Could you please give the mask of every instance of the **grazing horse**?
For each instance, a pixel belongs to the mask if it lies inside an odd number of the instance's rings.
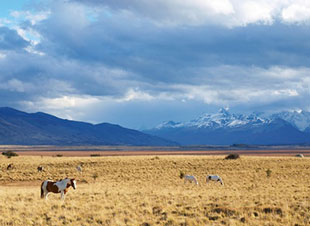
[[[9,170],[13,169],[13,163],[11,163],[7,166],[7,170]]]
[[[197,185],[198,185],[198,180],[192,175],[181,175],[180,177],[181,179],[184,178],[184,183],[186,183],[186,181],[189,181],[190,183],[193,182]]]
[[[69,187],[72,186],[74,190],[75,188],[76,190],[76,180],[74,179],[66,178],[64,179],[56,182],[49,180],[45,180],[41,185],[41,198],[43,198],[47,199],[49,192],[57,193],[61,193],[61,199],[63,200],[65,195],[68,191]]]
[[[304,158],[304,155],[302,154],[297,154],[296,157],[303,158]]]
[[[216,175],[208,175],[206,178],[206,180],[207,184],[210,180],[220,182],[222,186],[223,184],[224,186],[224,184],[220,176]]]
[[[38,166],[37,168],[38,172],[40,172],[44,171],[44,168],[42,166]]]

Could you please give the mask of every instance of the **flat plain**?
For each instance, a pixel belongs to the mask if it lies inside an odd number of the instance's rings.
[[[310,158],[302,158],[283,156],[268,157],[244,156],[236,160],[225,160],[223,155],[212,156],[196,155],[185,156],[181,155],[140,156],[62,157],[43,156],[22,156],[7,158],[1,155],[0,160],[0,225],[151,225],[310,225]],[[59,194],[50,194],[49,200],[40,199],[40,183],[46,179],[58,180],[66,177],[77,178],[77,190],[70,189],[65,200],[61,202]],[[180,171],[196,176],[199,182],[198,186],[188,183],[179,178]],[[205,179],[208,174],[217,174],[221,176],[225,185],[214,182],[206,183]],[[44,172],[37,172],[37,166],[44,166]],[[15,166],[10,170],[5,169],[10,162]],[[82,165],[82,173],[76,170],[76,165]]]

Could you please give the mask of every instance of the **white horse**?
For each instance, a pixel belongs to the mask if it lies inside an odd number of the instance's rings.
[[[57,193],[61,193],[61,199],[63,200],[65,195],[68,191],[69,187],[72,186],[75,190],[76,188],[76,180],[74,179],[67,178],[56,182],[49,180],[45,180],[41,185],[41,198],[43,198],[47,199],[49,192]]]
[[[210,180],[214,181],[219,182],[222,184],[220,185],[224,185],[223,181],[220,176],[216,175],[208,175],[206,178],[206,180],[207,184]]]
[[[194,177],[196,176],[190,175],[185,175],[184,178],[184,182],[185,184],[188,180],[190,183],[193,182],[197,185],[198,185],[198,180]]]

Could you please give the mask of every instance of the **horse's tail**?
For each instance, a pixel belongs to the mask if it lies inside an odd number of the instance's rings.
[[[44,198],[44,192],[43,188],[44,182],[42,182],[41,187],[41,198]]]

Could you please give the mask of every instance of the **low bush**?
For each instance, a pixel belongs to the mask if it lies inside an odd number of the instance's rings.
[[[99,176],[98,173],[94,173],[92,176],[95,181]]]
[[[229,159],[236,159],[240,158],[240,155],[237,153],[232,153],[228,155],[224,158],[228,160]]]
[[[5,151],[7,152],[2,152],[2,155],[6,156],[8,158],[14,157],[18,156],[18,154],[12,151]]]
[[[156,156],[152,158],[150,159],[152,160],[157,160],[161,159],[157,156]]]
[[[266,170],[266,175],[267,177],[271,177],[271,173],[273,172],[269,169]]]
[[[186,174],[182,171],[180,171],[180,173],[179,177],[182,179],[185,175]]]

